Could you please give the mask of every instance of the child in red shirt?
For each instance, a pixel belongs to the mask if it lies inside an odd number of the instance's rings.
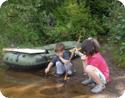
[[[85,74],[87,74],[89,78],[81,82],[82,84],[87,85],[94,82],[96,84],[94,88],[92,88],[91,92],[94,93],[98,93],[102,91],[104,88],[105,90],[105,85],[107,82],[108,80],[109,82],[109,69],[105,60],[102,56],[99,51],[100,46],[96,39],[92,38],[89,38],[85,40],[82,44],[82,52],[86,55],[82,55],[81,58],[83,62],[83,66]],[[77,53],[78,55],[78,51],[76,51]]]

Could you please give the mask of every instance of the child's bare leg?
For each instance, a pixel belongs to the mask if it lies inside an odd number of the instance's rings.
[[[102,82],[102,81],[98,75],[97,76],[96,68],[94,66],[90,65],[88,65],[85,70],[89,77],[91,77],[93,81],[94,81],[98,84],[101,84]]]
[[[105,77],[100,70],[95,67],[91,65],[88,65],[85,70],[89,76],[90,77],[91,77],[93,81],[95,81],[97,85],[90,91],[93,93],[98,93],[102,91],[104,89],[105,89],[106,80]]]

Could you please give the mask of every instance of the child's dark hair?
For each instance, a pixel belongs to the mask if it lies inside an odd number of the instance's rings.
[[[81,48],[82,48],[82,52],[86,54],[84,55],[90,55],[91,56],[96,53],[100,51],[99,50],[100,46],[97,40],[93,38],[89,38],[84,41],[83,42]]]
[[[64,44],[62,43],[57,43],[55,47],[55,52],[59,52],[64,50],[65,48]]]

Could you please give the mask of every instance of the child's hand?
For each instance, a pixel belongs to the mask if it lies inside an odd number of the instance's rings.
[[[81,60],[85,61],[87,59],[86,55],[82,55],[84,56],[81,56]]]
[[[57,53],[56,55],[59,57],[63,57],[63,53]]]
[[[85,54],[81,53],[77,48],[75,51],[75,54],[80,56],[81,57]]]
[[[76,48],[74,48],[74,52],[76,53],[80,51]]]
[[[49,72],[49,68],[46,68],[45,70],[45,74],[47,74]]]

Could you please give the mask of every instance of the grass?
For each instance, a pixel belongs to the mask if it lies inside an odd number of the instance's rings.
[[[121,51],[120,50],[120,45],[111,43],[109,42],[105,43],[104,43],[100,46],[102,46],[101,51],[103,53],[107,55],[109,54],[110,57],[111,55],[111,59],[112,61],[117,67],[125,69],[125,52]]]
[[[125,52],[121,51],[120,52],[120,48],[118,44],[117,46],[115,45],[111,45],[109,51],[110,49],[111,54],[112,58],[111,56],[113,62],[117,65],[117,67],[121,68],[125,68]],[[109,47],[109,46],[108,45],[108,47]]]
[[[117,67],[124,68],[125,68],[125,53],[121,53],[118,49],[116,49],[112,51],[112,55],[113,61],[114,62],[119,66]]]

